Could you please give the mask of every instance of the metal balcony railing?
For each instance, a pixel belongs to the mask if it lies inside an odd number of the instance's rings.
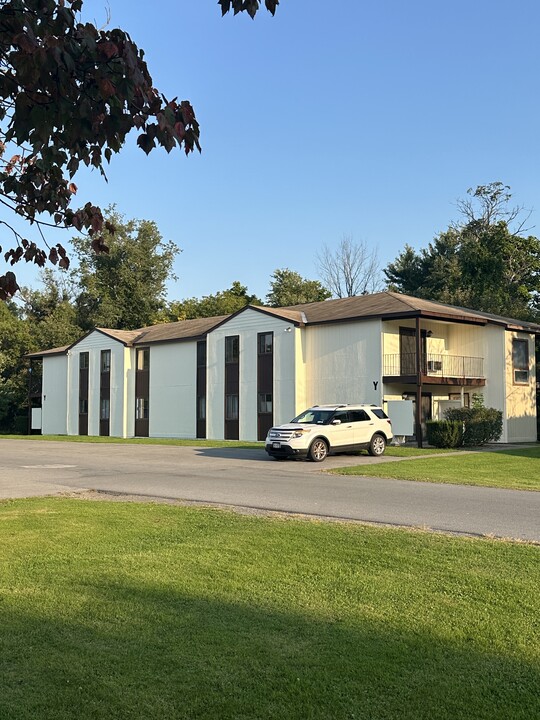
[[[421,358],[421,373],[428,376],[456,378],[483,378],[483,358],[477,357],[450,355],[428,353]],[[417,374],[417,358],[416,353],[384,354],[383,374],[387,376],[408,376]]]

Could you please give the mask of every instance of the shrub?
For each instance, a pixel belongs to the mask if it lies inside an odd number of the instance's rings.
[[[430,445],[440,448],[454,448],[463,445],[463,423],[459,421],[453,420],[433,421],[427,421],[427,440]]]
[[[469,408],[454,408],[448,409],[445,413],[445,418],[450,421],[456,421],[462,423],[463,427],[463,445],[475,446],[499,440],[502,433],[502,412],[493,408],[487,408],[480,406]]]

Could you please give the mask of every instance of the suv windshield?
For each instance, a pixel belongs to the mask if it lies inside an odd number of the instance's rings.
[[[327,424],[331,419],[334,416],[335,410],[321,410],[313,408],[305,411],[291,421],[292,423],[311,424]]]

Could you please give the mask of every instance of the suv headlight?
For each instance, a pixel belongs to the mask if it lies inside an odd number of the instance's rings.
[[[299,429],[294,431],[292,435],[292,438],[298,438],[302,437],[305,433],[308,433],[312,430],[305,428],[307,429]]]

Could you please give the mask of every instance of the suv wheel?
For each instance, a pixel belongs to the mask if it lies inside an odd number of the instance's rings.
[[[368,451],[370,455],[375,456],[381,456],[385,452],[386,446],[386,440],[384,436],[380,434],[375,434],[372,438],[369,445]]]
[[[317,438],[311,445],[309,451],[309,457],[312,461],[317,462],[321,462],[327,457],[328,453],[328,446],[325,440],[321,438]]]

